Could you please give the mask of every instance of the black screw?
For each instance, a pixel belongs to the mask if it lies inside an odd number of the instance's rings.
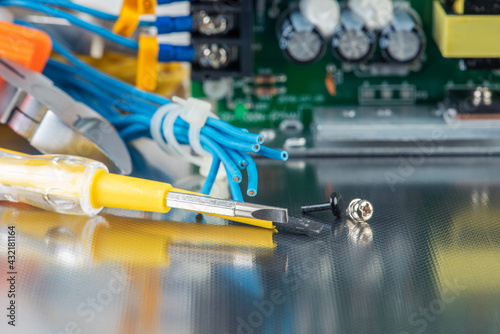
[[[333,192],[330,197],[330,201],[329,203],[310,205],[302,206],[301,209],[303,213],[317,212],[331,210],[334,216],[340,218],[344,210],[344,203],[343,199],[341,195],[335,192]]]

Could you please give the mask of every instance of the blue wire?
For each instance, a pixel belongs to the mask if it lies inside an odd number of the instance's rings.
[[[135,97],[157,105],[164,105],[170,103],[169,100],[159,95],[140,90],[129,84],[116,79],[101,72],[88,65],[72,54],[73,53],[59,42],[53,39],[53,45],[54,51],[58,53],[76,66],[75,72],[76,74],[76,69],[79,69],[78,75],[84,77],[96,85],[100,86],[102,89],[113,90],[120,96],[124,96],[125,94],[129,94]]]
[[[219,158],[222,162],[226,168],[226,171],[232,176],[231,180],[234,182],[239,183],[242,181],[242,175],[240,171],[236,165],[231,159],[225,150],[221,147],[215,142],[205,136],[201,135],[200,140],[203,145],[210,148]]]
[[[67,0],[31,0],[34,2],[38,2],[50,5],[53,5],[73,10],[88,14],[101,19],[111,21],[116,21],[120,18],[115,15],[106,13],[98,10],[81,5],[75,3]]]
[[[277,160],[286,161],[287,161],[289,156],[288,153],[289,152],[277,150],[262,146],[259,152],[257,153],[265,157]]]
[[[52,39],[54,51],[62,56],[75,65],[74,74],[79,70],[78,74],[93,83],[108,91],[112,89],[115,91],[117,96],[124,96],[125,94],[129,94],[135,97],[157,105],[164,105],[170,103],[169,100],[159,95],[140,90],[129,84],[116,79],[101,72],[88,65],[77,57],[67,48],[61,43],[55,39]],[[22,20],[15,20],[16,23],[34,28],[34,26]],[[3,3],[0,0],[0,5]]]
[[[213,157],[213,158],[210,170],[201,191],[202,194],[209,195],[212,189],[214,184],[220,167],[220,163],[221,163],[220,159],[215,154],[211,156]]]
[[[1,0],[0,5],[26,8],[53,16],[66,19],[71,23],[75,25],[97,34],[113,42],[135,50],[139,50],[139,44],[135,41],[129,39],[116,34],[104,28],[80,19],[74,15],[58,9],[38,3],[20,0]]]
[[[261,135],[253,134],[246,132],[241,131],[241,130],[236,128],[229,124],[217,119],[209,118],[207,121],[207,125],[209,125],[220,131],[233,136],[238,139],[248,142],[255,142],[259,144],[264,144],[264,137]]]
[[[208,126],[204,126],[201,130],[201,134],[205,135],[210,138],[214,139],[218,143],[222,145],[237,151],[259,152],[262,147],[258,144],[254,144],[244,143],[240,142],[235,139],[228,136]],[[184,128],[189,129],[189,124],[180,117],[176,120],[176,124]]]
[[[248,176],[248,180],[247,195],[251,197],[253,197],[257,195],[258,189],[258,172],[257,167],[254,161],[247,153],[241,151],[241,155],[246,159],[248,163],[247,172]]]
[[[144,124],[132,124],[127,127],[119,132],[120,135],[125,142],[128,142],[137,139],[142,136],[142,135],[145,131],[149,131],[149,127],[142,125]]]
[[[233,200],[237,201],[242,202],[244,201],[242,193],[240,188],[238,184],[229,180],[229,185],[233,198]]]
[[[248,163],[242,156],[239,152],[231,149],[226,149],[226,151],[234,162],[236,162],[239,168],[242,170],[246,168]]]
[[[229,174],[234,182],[240,183],[242,179],[242,175],[240,171],[234,162],[230,157],[223,147],[222,147],[211,138],[201,134],[200,139],[203,149],[212,154],[217,155],[226,168],[227,173]],[[176,138],[179,143],[185,145],[189,145],[188,133],[182,127],[178,126],[174,126],[174,133]]]

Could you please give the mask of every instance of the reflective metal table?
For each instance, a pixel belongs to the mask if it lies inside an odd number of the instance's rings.
[[[195,223],[195,214],[173,212],[163,216],[140,213],[111,212],[95,218],[66,216],[45,212],[22,205],[2,204],[0,208],[0,304],[2,311],[0,333],[177,333],[377,333],[392,334],[435,333],[499,333],[500,326],[500,158],[438,158],[414,156],[410,158],[292,160],[284,164],[259,160],[260,187],[256,202],[288,207],[292,215],[300,215],[300,205],[324,201],[332,191],[340,192],[347,202],[354,198],[363,198],[373,202],[375,213],[369,224],[354,224],[345,220],[335,221],[329,212],[316,214],[317,218],[331,225],[331,231],[317,238],[271,231],[215,220]],[[16,327],[9,326],[9,265],[7,257],[9,226],[14,226],[16,233],[15,287]]]

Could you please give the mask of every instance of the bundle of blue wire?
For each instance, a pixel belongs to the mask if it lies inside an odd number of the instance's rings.
[[[119,18],[115,15],[106,13],[65,0],[0,0],[0,6],[8,6],[25,8],[53,16],[65,19],[71,23],[101,36],[113,42],[131,49],[138,50],[139,46],[138,42],[113,33],[113,32],[98,25],[85,21],[70,13],[52,6],[56,6],[89,14],[98,18],[109,21],[115,21]],[[160,44],[158,60],[161,62],[178,61],[183,61],[192,62],[195,54],[193,46],[188,46],[164,44]],[[188,32],[192,30],[193,22],[191,16],[182,16],[178,17],[159,17],[155,23],[159,33],[164,34],[175,32]]]
[[[139,90],[130,85],[105,74],[88,65],[77,57],[65,46],[53,38],[53,47],[55,52],[67,60],[67,64],[50,58],[44,73],[56,84],[77,100],[86,104],[107,119],[116,127],[124,141],[128,142],[143,137],[151,137],[151,126],[162,126],[162,124],[152,124],[152,118],[160,106],[171,103],[168,99],[159,95]],[[241,171],[246,169],[248,176],[247,196],[256,196],[258,188],[258,175],[255,162],[248,152],[257,153],[263,156],[284,161],[288,159],[288,153],[284,151],[274,150],[261,145],[264,141],[264,137],[230,125],[223,121],[209,117],[200,134],[200,141],[204,150],[210,153],[213,158],[209,173],[201,192],[209,195],[218,173],[220,164],[224,165],[227,174],[231,192],[234,200],[243,201],[243,197],[239,184],[243,179]],[[190,125],[178,116],[174,126],[174,133],[177,140],[180,144],[189,145],[188,133]],[[17,20],[16,23],[31,26],[25,22]]]

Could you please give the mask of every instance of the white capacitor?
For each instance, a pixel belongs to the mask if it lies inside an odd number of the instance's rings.
[[[362,18],[363,18],[367,26],[371,29],[377,30],[381,29],[392,21],[394,17],[394,8],[392,0],[349,0],[348,5],[351,10]]]
[[[332,35],[340,20],[340,7],[337,0],[301,0],[299,5],[302,15],[318,29],[323,36],[328,37]]]

